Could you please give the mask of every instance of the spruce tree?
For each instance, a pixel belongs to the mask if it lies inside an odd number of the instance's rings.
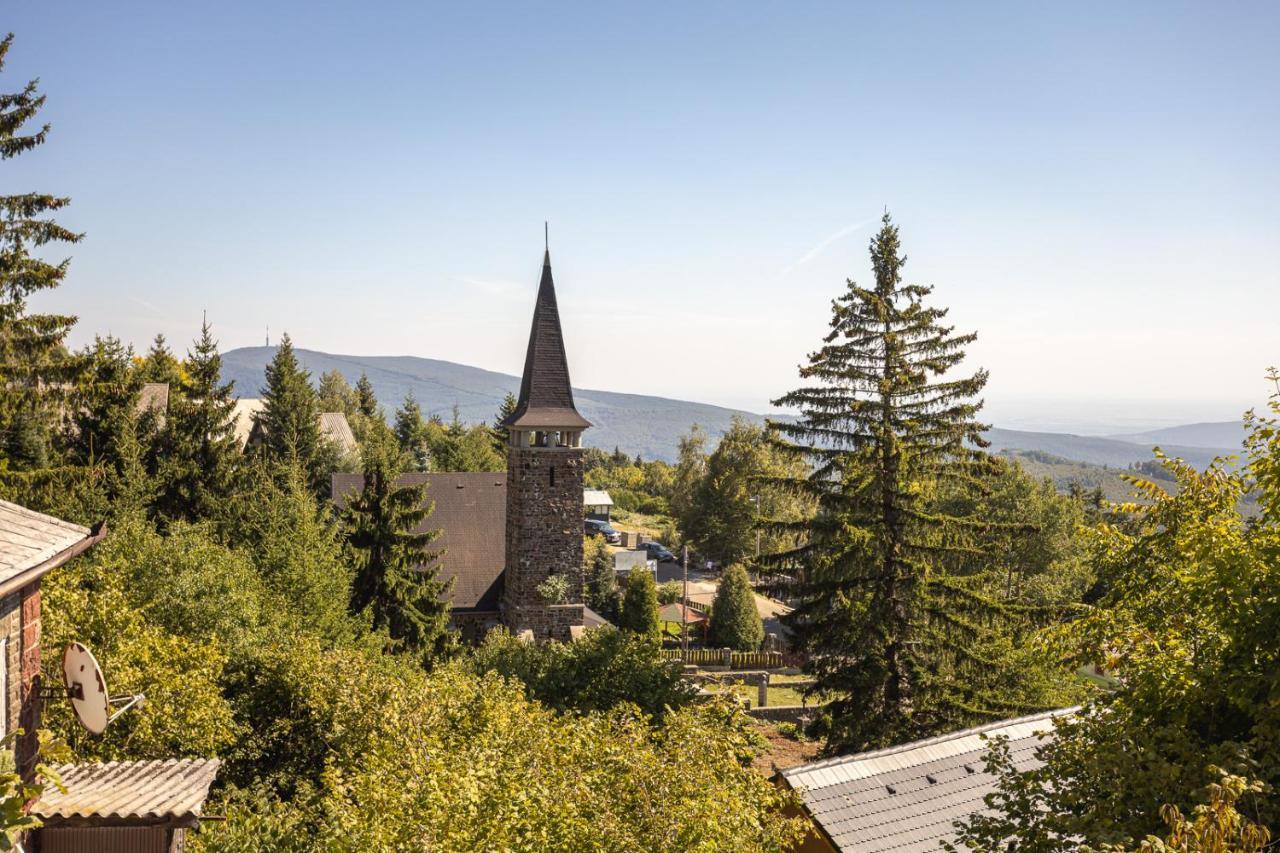
[[[393,430],[401,448],[408,456],[411,470],[420,471],[430,470],[432,461],[425,423],[421,409],[411,390],[407,395],[401,407],[395,412]]]
[[[117,450],[125,429],[125,421],[135,414],[142,380],[133,366],[133,350],[113,336],[95,338],[94,343],[78,354],[81,369],[72,400],[73,412],[67,438],[67,447],[74,462],[85,466],[103,462],[113,466],[118,462]]]
[[[497,453],[505,459],[510,439],[509,429],[503,425],[506,419],[515,413],[518,401],[513,393],[507,392],[495,416],[493,429],[493,445]]]
[[[357,393],[348,382],[343,374],[337,370],[330,370],[321,375],[317,393],[318,405],[322,412],[341,412],[349,419],[353,418],[359,410]]]
[[[656,637],[661,633],[656,585],[653,577],[648,571],[641,569],[633,569],[627,576],[619,620],[620,627],[645,636]]]
[[[310,373],[299,365],[288,333],[282,335],[276,354],[265,370],[266,385],[263,397],[263,407],[257,416],[257,428],[261,431],[262,443],[259,451],[272,461],[297,463],[307,473],[309,485],[318,493],[327,491],[329,477],[334,469],[335,461],[325,446],[319,429],[317,396],[310,382]]]
[[[801,412],[797,421],[774,423],[783,449],[809,462],[807,478],[782,478],[781,483],[815,500],[819,512],[804,528],[805,544],[774,559],[794,574],[785,594],[797,603],[789,621],[796,644],[807,653],[818,691],[831,695],[829,747],[862,749],[911,739],[1022,710],[991,681],[992,662],[979,653],[992,639],[990,627],[1003,617],[1002,604],[984,593],[980,578],[954,577],[945,571],[949,557],[972,550],[968,542],[976,521],[927,510],[929,486],[942,479],[973,483],[984,467],[984,427],[976,418],[987,373],[955,374],[975,334],[958,335],[943,323],[947,311],[926,304],[932,288],[903,282],[898,231],[887,214],[870,247],[876,285],[868,290],[849,280],[847,291],[834,301],[830,333],[799,374],[810,383],[774,402],[776,406]]]
[[[28,313],[27,302],[32,295],[59,287],[68,271],[69,259],[51,263],[41,257],[50,244],[78,242],[83,236],[58,225],[49,215],[69,205],[69,198],[31,191],[0,196],[0,468],[31,469],[46,466],[59,403],[76,374],[77,363],[66,353],[65,338],[77,319],[73,316],[45,313]],[[30,133],[23,128],[38,115],[46,100],[37,90],[38,81],[32,80],[18,93],[0,93],[0,160],[10,160],[45,143],[51,126],[46,124]],[[0,72],[13,40],[12,32],[0,41]]]
[[[355,387],[357,411],[366,418],[373,419],[378,415],[378,404],[372,384],[366,373],[362,373]]]
[[[182,365],[169,349],[164,334],[157,334],[140,367],[141,380],[146,383],[160,383],[169,385],[171,393],[179,391],[182,379]]]
[[[221,383],[221,356],[207,320],[202,323],[201,335],[187,355],[184,380],[177,394],[171,394],[171,402],[160,444],[163,449],[159,463],[160,494],[157,499],[158,509],[169,518],[195,520],[211,518],[231,493],[242,455],[236,439],[233,415],[235,404],[233,382]]]
[[[343,514],[343,528],[356,565],[351,591],[350,608],[353,613],[369,612],[375,628],[387,630],[396,647],[418,657],[427,665],[450,643],[448,595],[453,583],[439,580],[435,566],[440,553],[429,548],[439,531],[415,532],[434,508],[427,500],[425,485],[410,486],[397,483],[402,473],[402,455],[391,436],[382,433],[368,441],[362,450],[364,485],[360,492],[352,495]]]
[[[759,648],[764,639],[764,628],[756,606],[755,594],[745,569],[739,563],[728,567],[721,579],[712,607],[710,631],[710,642],[713,647],[734,649],[740,651],[753,651]]]

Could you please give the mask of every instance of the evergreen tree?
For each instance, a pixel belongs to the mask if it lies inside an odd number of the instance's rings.
[[[432,461],[426,426],[421,409],[412,391],[407,393],[403,405],[395,412],[393,430],[400,447],[409,457],[411,471],[426,471],[431,469]]]
[[[633,569],[627,577],[619,620],[620,627],[641,635],[656,637],[660,634],[660,624],[656,585],[653,577],[647,570]]]
[[[588,537],[584,542],[584,575],[586,579],[584,600],[587,606],[604,618],[612,622],[618,621],[621,608],[621,594],[618,588],[613,555],[602,537]]]
[[[151,347],[140,365],[140,378],[143,383],[160,383],[169,385],[171,393],[179,390],[183,379],[182,365],[169,349],[164,334],[156,334]]]
[[[262,444],[259,449],[268,459],[281,463],[294,462],[307,472],[309,485],[318,494],[327,491],[329,478],[336,465],[335,455],[330,447],[326,447],[319,429],[317,397],[308,372],[299,365],[290,338],[286,332],[281,338],[276,354],[265,370],[266,386],[263,398],[263,407],[257,416],[257,428],[261,430]]]
[[[356,404],[358,412],[366,418],[373,419],[378,415],[378,404],[371,381],[363,371],[356,385]]]
[[[63,389],[68,388],[76,373],[76,365],[66,352],[64,340],[77,318],[68,315],[28,313],[27,303],[29,296],[59,287],[66,274],[70,260],[52,263],[33,253],[53,243],[77,243],[83,236],[60,226],[48,215],[67,206],[70,199],[38,192],[0,195],[0,468],[32,469],[45,466]],[[32,80],[18,93],[0,93],[0,160],[10,160],[45,143],[51,126],[46,123],[34,132],[24,133],[24,126],[38,115],[46,100],[37,90],[38,81]],[[0,41],[0,72],[13,38],[12,32]]]
[[[362,450],[364,485],[362,491],[351,496],[342,518],[348,545],[355,558],[355,576],[352,583],[350,606],[353,613],[370,612],[374,628],[385,629],[398,648],[420,657],[426,665],[450,643],[448,594],[453,583],[439,580],[434,562],[440,553],[429,549],[439,532],[414,533],[434,507],[427,500],[425,485],[409,486],[396,484],[402,472],[400,451],[388,437],[368,442]]]
[[[755,595],[745,569],[736,563],[728,568],[721,579],[712,608],[710,631],[711,646],[742,651],[753,651],[759,648],[764,639],[764,628],[756,606]]]
[[[503,425],[506,419],[515,413],[518,401],[515,395],[509,392],[505,396],[495,416],[493,431],[493,445],[497,453],[504,459],[506,455],[510,439],[509,429]]]
[[[160,511],[169,518],[195,520],[212,517],[233,490],[235,473],[243,457],[234,434],[234,382],[221,383],[221,356],[207,320],[202,323],[201,335],[187,356],[181,393],[171,396],[170,410],[161,439],[162,452],[159,467],[160,493],[156,501]]]
[[[68,447],[75,462],[86,465],[102,462],[115,465],[118,459],[117,450],[127,420],[135,414],[141,387],[140,376],[134,368],[132,350],[115,337],[95,337],[94,343],[78,354],[82,367],[73,398],[73,414],[67,440]]]
[[[774,405],[802,412],[799,420],[772,424],[787,439],[780,446],[812,464],[807,479],[785,478],[780,483],[812,498],[820,510],[804,527],[805,545],[775,558],[779,565],[791,567],[793,578],[785,593],[797,602],[789,620],[797,644],[807,652],[817,689],[836,698],[828,707],[830,747],[858,749],[898,742],[1026,710],[992,678],[996,666],[979,651],[994,644],[991,627],[1005,615],[1001,604],[985,592],[981,577],[955,577],[944,570],[948,556],[974,550],[968,543],[975,521],[927,509],[927,494],[933,482],[971,480],[985,468],[983,426],[976,419],[987,374],[955,375],[974,334],[957,335],[942,323],[947,310],[925,304],[933,288],[903,283],[898,231],[887,214],[870,247],[876,285],[869,290],[849,281],[847,292],[834,301],[830,332],[800,374],[812,383],[781,398]]]

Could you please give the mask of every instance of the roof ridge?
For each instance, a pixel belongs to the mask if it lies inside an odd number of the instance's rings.
[[[995,730],[1073,714],[1080,710],[1080,706],[1073,706],[989,723],[974,727],[880,749],[829,758],[783,771],[783,776],[788,777],[801,773],[866,760],[870,760],[927,747]]]

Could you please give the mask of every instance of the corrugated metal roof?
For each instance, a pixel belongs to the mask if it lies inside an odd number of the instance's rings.
[[[414,532],[442,531],[432,548],[445,550],[438,562],[441,579],[456,578],[450,599],[454,608],[493,611],[499,610],[506,551],[506,473],[410,473],[402,475],[398,482],[414,485],[427,483],[427,500],[434,503],[434,509]],[[363,475],[337,473],[331,476],[333,501],[340,510],[345,507],[348,495],[363,488]]]
[[[144,822],[193,822],[198,818],[220,764],[218,759],[170,759],[162,761],[132,761],[62,765],[56,769],[66,789],[64,793],[51,786],[35,804],[33,811],[47,822],[88,818],[106,818]]]
[[[1053,730],[1053,719],[1076,712],[1071,708],[1003,721],[891,748],[825,760],[781,771],[782,778],[799,792],[811,817],[842,851],[907,853],[938,850],[941,840],[954,840],[954,822],[985,809],[983,797],[996,789],[996,780],[984,771],[983,757],[987,750],[985,737],[1007,736],[1015,765],[1022,771],[1040,765],[1036,748]]]
[[[585,489],[583,502],[585,506],[613,506],[614,504],[608,492],[604,490]]]
[[[0,499],[0,584],[51,559],[92,535],[89,529]]]
[[[346,417],[343,412],[325,412],[318,415],[319,430],[323,438],[336,444],[344,454],[355,453],[358,449],[358,445],[352,430]]]

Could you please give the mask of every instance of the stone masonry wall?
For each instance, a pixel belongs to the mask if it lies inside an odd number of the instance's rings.
[[[5,641],[5,671],[6,675],[3,694],[3,715],[6,733],[18,728],[22,694],[21,665],[22,634],[21,625],[21,592],[14,592],[0,599],[0,635]]]
[[[41,683],[41,595],[40,584],[38,580],[20,590],[21,602],[21,633],[22,637],[20,663],[22,699],[19,717],[19,724],[25,732],[17,744],[18,766],[24,778],[32,778],[38,747],[38,729],[40,724],[41,702],[39,694]]]
[[[569,626],[583,624],[582,596],[583,574],[583,450],[575,448],[524,448],[508,447],[506,558],[503,597],[503,621],[515,635],[529,628],[537,639],[568,639]],[[567,577],[569,596],[565,602],[554,604],[543,601],[536,588],[554,573]]]

